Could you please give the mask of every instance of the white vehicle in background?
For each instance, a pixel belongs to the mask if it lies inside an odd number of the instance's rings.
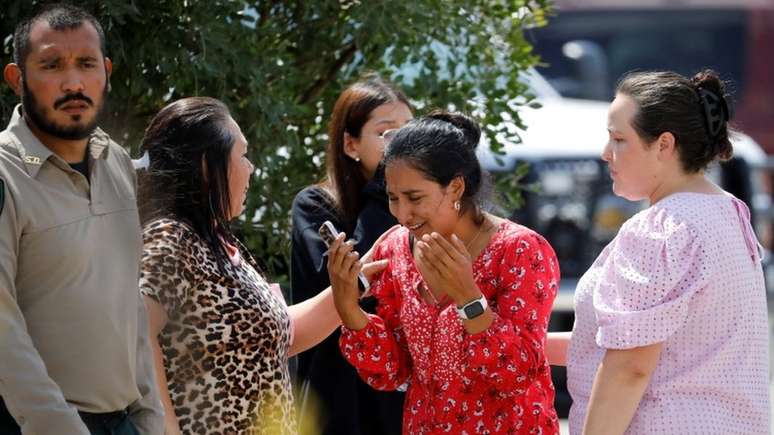
[[[574,322],[573,298],[577,281],[601,251],[613,238],[623,222],[647,205],[643,202],[630,202],[614,195],[607,167],[600,157],[607,140],[607,112],[609,103],[591,100],[563,98],[536,71],[532,70],[523,76],[542,105],[540,109],[524,108],[519,113],[528,130],[519,132],[522,143],[505,142],[502,154],[496,156],[484,142],[479,148],[478,153],[482,166],[492,173],[513,172],[524,161],[530,166],[523,183],[537,183],[537,192],[524,191],[525,206],[510,212],[510,217],[544,235],[556,251],[561,271],[560,289],[554,304],[550,330],[570,331]],[[759,145],[746,134],[737,133],[732,136],[736,161],[730,167],[712,166],[708,174],[719,184],[751,205],[755,216],[765,216],[771,205],[769,197],[761,188],[759,177],[751,168],[763,168],[767,157]],[[564,370],[553,368],[557,394],[556,406],[560,415],[566,415],[570,402],[564,383]]]

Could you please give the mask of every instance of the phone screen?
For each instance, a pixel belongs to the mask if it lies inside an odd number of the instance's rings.
[[[330,221],[325,221],[320,227],[318,231],[324,243],[328,248],[332,245],[339,233]],[[362,272],[358,276],[358,285],[362,293],[361,297],[367,296],[370,288],[370,284]]]

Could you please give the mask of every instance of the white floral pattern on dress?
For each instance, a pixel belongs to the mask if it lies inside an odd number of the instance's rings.
[[[392,390],[409,381],[403,424],[406,434],[505,434],[528,433],[558,434],[558,422],[553,406],[554,392],[548,364],[543,351],[549,316],[558,286],[559,270],[554,251],[544,239],[528,228],[505,221],[473,264],[474,278],[492,308],[495,320],[487,330],[473,335],[467,333],[453,305],[438,306],[427,303],[418,290],[424,283],[411,255],[406,228],[396,231],[377,247],[374,259],[389,258],[390,264],[371,288],[379,301],[376,315],[371,316],[367,327],[358,332],[343,328],[340,343],[343,354],[370,386],[382,390]]]

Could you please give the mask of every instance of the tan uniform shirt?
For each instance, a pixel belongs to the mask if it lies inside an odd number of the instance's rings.
[[[0,214],[0,395],[25,434],[89,434],[76,411],[101,413],[130,408],[130,417],[143,434],[163,434],[163,414],[154,378],[146,315],[138,289],[139,265],[142,243],[136,201],[136,176],[127,153],[98,128],[91,136],[88,147],[89,181],[41,143],[29,129],[17,106],[7,129],[0,134],[0,178],[3,183],[3,206]]]

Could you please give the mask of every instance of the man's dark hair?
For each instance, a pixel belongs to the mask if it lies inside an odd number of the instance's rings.
[[[46,4],[35,14],[19,23],[15,29],[13,37],[13,56],[14,62],[23,70],[26,59],[29,53],[30,31],[33,25],[39,21],[46,21],[53,30],[60,31],[77,29],[85,22],[91,23],[99,35],[100,43],[100,47],[104,57],[106,54],[106,49],[105,36],[102,27],[95,17],[83,9],[69,4],[62,3]]]

